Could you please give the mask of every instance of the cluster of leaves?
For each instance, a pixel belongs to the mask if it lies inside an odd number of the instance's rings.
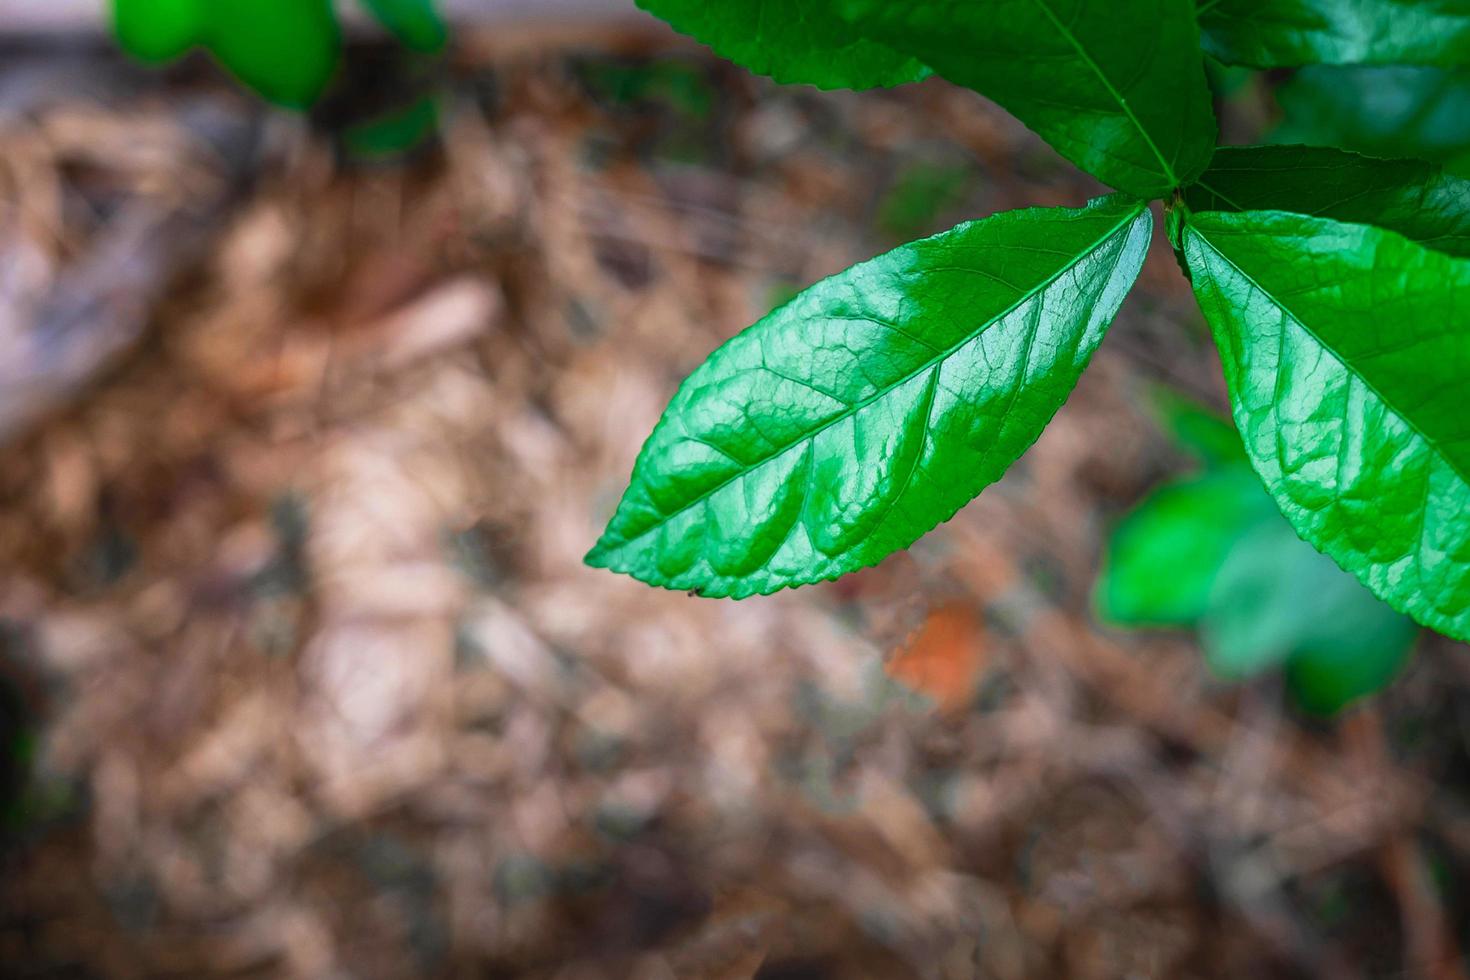
[[[1115,530],[1097,592],[1098,611],[1111,622],[1138,627],[1190,627],[1198,629],[1208,665],[1225,680],[1243,680],[1273,668],[1282,667],[1296,700],[1309,711],[1330,714],[1387,683],[1406,661],[1419,630],[1412,620],[1392,610],[1330,560],[1303,542],[1283,519],[1252,472],[1237,433],[1226,421],[1170,393],[1159,393],[1159,414],[1178,445],[1201,464],[1200,473],[1170,481],[1150,494]]]
[[[223,67],[263,97],[285,107],[304,109],[314,104],[335,77],[341,61],[341,31],[332,0],[113,0],[114,27],[119,41],[134,56],[154,64],[171,61],[198,47],[206,48]],[[432,0],[362,0],[379,23],[411,51],[435,54],[447,43],[447,29]]]
[[[1168,233],[1216,340],[1247,461],[1293,529],[1401,613],[1454,637],[1470,640],[1470,322],[1470,184],[1426,162],[1375,159],[1332,147],[1272,146],[1220,149],[1204,59],[1245,66],[1463,64],[1470,55],[1470,11],[1461,0],[1209,0],[1031,0],[962,3],[957,0],[640,0],[645,8],[728,57],[779,81],[858,89],[899,84],[934,74],[981,92],[1017,116],[1070,161],[1118,191],[1077,209],[1039,208],[998,214],[892,250],[814,285],[718,349],[683,383],[639,456],[627,492],[587,561],[660,586],[735,598],[836,578],[908,546],[996,480],[1035,439],[1069,394],[1137,276],[1153,231],[1149,200],[1165,199]]]

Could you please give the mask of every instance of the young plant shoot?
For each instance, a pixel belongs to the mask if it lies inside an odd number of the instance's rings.
[[[815,284],[717,350],[681,386],[636,461],[630,486],[587,562],[664,587],[736,599],[839,577],[909,546],[993,482],[1032,444],[1076,384],[1140,270],[1154,224],[1148,202],[1164,200],[1169,234],[1219,349],[1242,450],[1238,461],[1202,476],[1173,512],[1224,507],[1261,532],[1253,555],[1290,554],[1259,508],[1273,504],[1292,529],[1399,613],[1458,640],[1470,640],[1470,185],[1417,160],[1370,158],[1332,147],[1268,146],[1220,149],[1204,58],[1251,67],[1412,64],[1439,68],[1470,63],[1470,4],[1394,0],[1108,0],[910,0],[640,0],[642,7],[729,58],[781,82],[856,89],[902,84],[934,74],[993,98],[1079,167],[1117,191],[1075,208],[1035,208],[994,215],[900,247]],[[1318,675],[1352,672],[1323,653],[1333,637],[1287,635],[1257,645],[1221,612],[1212,621],[1218,659],[1242,673],[1255,668],[1243,651],[1262,649],[1300,674],[1304,699],[1330,710],[1393,672],[1412,634],[1399,616],[1363,614],[1381,639],[1377,666],[1334,686]],[[1206,592],[1177,598],[1173,617],[1204,617]],[[1313,557],[1290,559],[1304,578],[1332,582]],[[1222,590],[1249,572],[1249,555],[1230,569]],[[1159,551],[1155,573],[1170,577],[1176,557]],[[1355,613],[1356,593],[1330,586]],[[1246,608],[1238,595],[1220,609]]]

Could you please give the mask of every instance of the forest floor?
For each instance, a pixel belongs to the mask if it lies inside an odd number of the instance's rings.
[[[202,70],[152,76],[94,56],[7,58],[0,73],[0,678],[26,716],[30,781],[10,805],[0,895],[0,973],[8,977],[1250,977],[1461,976],[1470,925],[1470,658],[1431,639],[1388,694],[1330,723],[1298,716],[1273,680],[1231,687],[1210,678],[1189,635],[1121,632],[1097,624],[1090,598],[1108,529],[1152,484],[1187,467],[1152,422],[1147,391],[1161,382],[1223,405],[1210,346],[1167,245],[1157,240],[1138,289],[1057,421],[1005,479],[906,554],[844,581],[732,604],[655,590],[580,563],[623,489],[635,454],[680,379],[716,345],[802,286],[905,239],[1008,207],[1079,204],[1100,191],[997,108],[937,82],[866,95],[775,88],[689,52],[623,55],[465,50],[448,73],[440,140],[395,164],[353,160],[318,126],[264,111]]]

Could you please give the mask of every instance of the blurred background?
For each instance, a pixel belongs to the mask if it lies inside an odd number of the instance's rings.
[[[1093,366],[1055,422],[1005,479],[907,553],[840,582],[734,603],[668,593],[580,565],[673,388],[714,346],[811,282],[908,239],[1014,206],[1078,205],[1101,190],[994,105],[939,80],[867,94],[774,87],[672,34],[624,0],[460,0],[404,22],[387,0],[344,13],[283,34],[230,34],[203,52],[156,20],[115,25],[103,0],[0,0],[0,974],[6,977],[511,977],[596,978],[1465,977],[1470,925],[1470,655],[1404,623],[1303,545],[1243,485],[1211,342],[1163,235]],[[1470,169],[1470,73],[1387,68],[1211,73],[1226,142],[1324,142]]]

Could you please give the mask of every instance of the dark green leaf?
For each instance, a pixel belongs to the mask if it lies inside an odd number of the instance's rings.
[[[1284,665],[1297,700],[1313,711],[1332,714],[1354,699],[1382,688],[1399,670],[1418,633],[1415,623],[1384,604],[1329,559],[1301,541],[1291,527],[1274,515],[1237,541],[1215,579],[1201,631],[1207,661],[1214,672],[1227,679],[1245,679],[1273,666]],[[1254,492],[1265,501],[1258,484]]]
[[[1298,533],[1360,578],[1374,593],[1420,622],[1456,638],[1470,640],[1470,413],[1464,404],[1470,369],[1470,265],[1381,229],[1279,212],[1193,214],[1182,232],[1193,285],[1221,352],[1236,419],[1253,465]]]
[[[1470,6],[1463,0],[1201,0],[1198,10],[1205,50],[1225,63],[1265,68],[1311,65],[1386,64],[1461,65],[1470,60]]]
[[[1241,465],[1214,470],[1203,476],[1164,485],[1150,495],[1120,523],[1112,537],[1097,591],[1098,611],[1106,620],[1123,625],[1172,626],[1192,625],[1206,614],[1215,579],[1239,539],[1265,517],[1276,519],[1272,505],[1249,469]]]
[[[432,95],[424,95],[408,105],[351,127],[343,133],[343,147],[354,157],[366,160],[377,160],[396,157],[420,146],[437,132],[439,120],[438,99]]]
[[[1111,0],[994,0],[984,3],[959,3],[943,0],[847,0],[847,15],[864,32],[911,53],[946,78],[979,91],[1012,112],[1071,161],[1109,185],[1142,197],[1160,197],[1197,176],[1207,165],[1217,134],[1191,0],[1150,0],[1122,3]]]
[[[588,562],[667,587],[735,598],[828,579],[875,563],[940,524],[994,480],[1032,443],[1070,392],[1141,266],[1151,229],[1145,204],[1114,194],[1080,210],[1034,209],[1001,214],[902,247],[822,281],[724,345],[684,382],[638,458],[631,485]]]
[[[1273,142],[1336,146],[1377,157],[1423,159],[1444,164],[1450,172],[1470,175],[1470,71],[1448,71],[1418,67],[1336,67],[1319,66],[1302,69],[1275,93],[1284,116],[1281,125],[1271,136]]]
[[[337,70],[342,40],[331,0],[206,0],[206,30],[208,46],[226,69],[269,101],[292,108],[307,109],[322,94]]]
[[[364,4],[379,22],[403,44],[410,49],[425,53],[434,53],[442,50],[447,41],[448,33],[447,27],[437,10],[434,0],[363,0]]]
[[[1221,147],[1203,176],[1185,192],[1185,203],[1196,211],[1280,210],[1385,228],[1448,254],[1470,257],[1470,180],[1445,175],[1438,166],[1417,160],[1381,160],[1331,148],[1296,146]]]
[[[198,41],[202,22],[198,0],[114,0],[113,9],[114,28],[119,41],[125,50],[141,60],[158,63],[171,60],[185,53]]]
[[[845,88],[864,89],[897,85],[922,79],[929,73],[921,62],[878,41],[866,39],[839,18],[834,0],[638,0],[639,6],[708,46],[721,56],[784,84],[810,84],[825,89]]]
[[[1373,645],[1355,643],[1350,646],[1315,646],[1298,650],[1286,663],[1286,674],[1289,686],[1298,703],[1308,711],[1324,715],[1334,714],[1353,702],[1381,690],[1399,674],[1412,652],[1418,629],[1412,620],[1394,613],[1384,604],[1374,599],[1380,614],[1369,621],[1356,618],[1370,613],[1366,607],[1355,607],[1355,613],[1342,619],[1344,626],[1361,630],[1361,637],[1373,637]],[[1354,581],[1363,597],[1373,598]]]

